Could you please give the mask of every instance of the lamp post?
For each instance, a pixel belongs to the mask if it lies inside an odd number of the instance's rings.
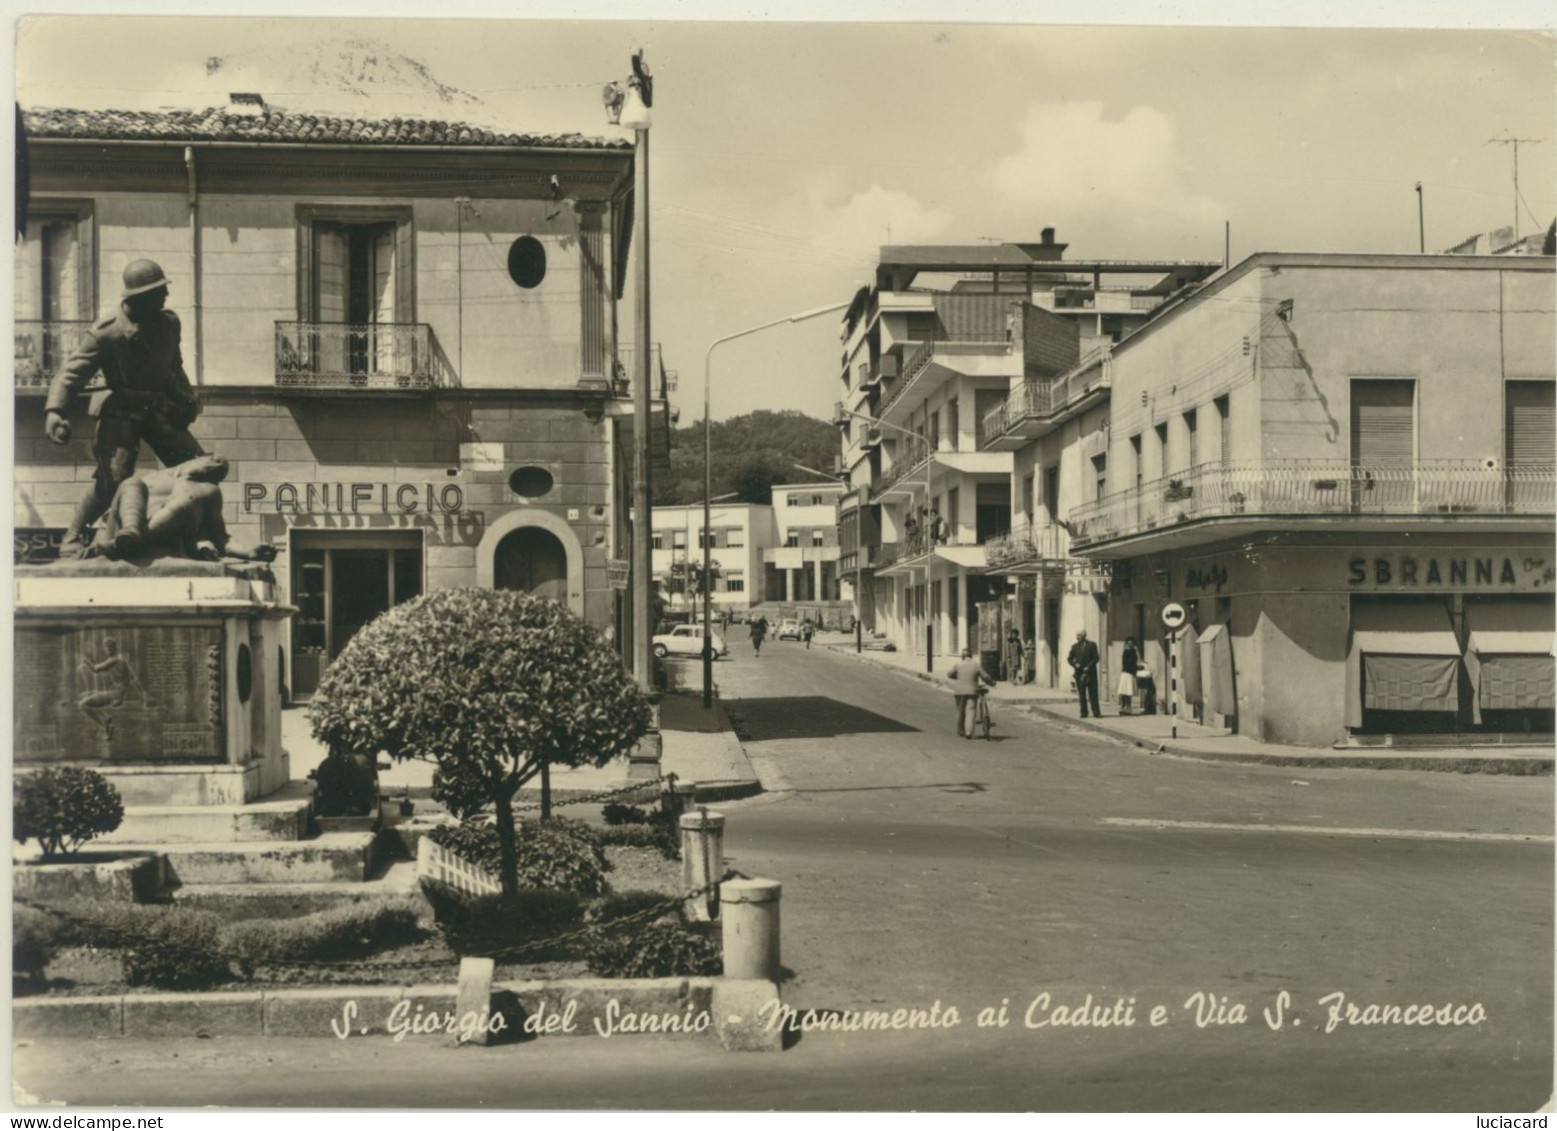
[[[721,344],[787,323],[796,323],[847,308],[851,302],[839,302],[763,323],[717,339],[711,343],[705,355],[704,390],[704,462],[705,480],[703,525],[704,529],[703,610],[704,631],[702,700],[704,708],[712,708],[711,589],[709,578],[711,559],[710,515],[711,479],[711,419],[710,415],[711,363],[714,350]]]
[[[651,632],[652,568],[652,496],[650,451],[651,369],[649,198],[649,134],[653,96],[652,77],[641,50],[631,57],[633,75],[622,83],[608,83],[602,94],[609,122],[635,130],[634,207],[637,215],[633,235],[633,254],[638,268],[635,281],[637,354],[634,379],[634,539],[631,568],[632,586],[632,646],[634,675],[645,691],[654,688]]]

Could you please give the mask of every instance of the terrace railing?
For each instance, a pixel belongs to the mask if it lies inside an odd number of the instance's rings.
[[[278,321],[275,325],[275,375],[278,388],[325,390],[428,390],[434,386],[435,358],[430,325],[419,323],[388,323],[366,324]]]
[[[1501,468],[1470,460],[1444,460],[1362,466],[1344,462],[1295,460],[1258,463],[1204,464],[1074,508],[1069,514],[1073,546],[1087,546],[1201,519],[1241,516],[1288,517],[1510,515],[1552,516],[1557,474],[1553,464]]]
[[[45,392],[54,374],[73,350],[81,337],[93,324],[87,320],[19,320],[15,321],[15,390],[20,393]]]

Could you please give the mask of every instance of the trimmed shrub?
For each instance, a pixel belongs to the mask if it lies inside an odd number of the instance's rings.
[[[13,905],[13,984],[36,984],[43,980],[45,969],[58,947],[59,918],[23,905]]]
[[[244,920],[225,924],[218,933],[222,951],[251,964],[286,962],[329,961],[354,958],[419,939],[419,902],[410,897],[349,903],[297,918]]]
[[[580,904],[577,896],[566,892],[535,889],[521,889],[516,907],[510,907],[499,894],[471,896],[443,883],[424,879],[421,886],[449,948],[461,955],[484,955],[498,953],[521,944],[568,932],[578,926],[580,919]],[[537,951],[524,956],[533,962],[556,956],[554,952]]]
[[[355,634],[325,675],[309,710],[313,734],[330,749],[375,760],[381,752],[398,761],[417,759],[434,763],[433,796],[461,817],[492,807],[508,842],[501,842],[498,878],[511,901],[524,886],[537,886],[519,867],[517,836],[509,837],[516,791],[544,766],[604,766],[629,751],[648,727],[651,706],[600,633],[555,601],[504,590],[459,588],[438,590],[394,607]],[[571,883],[589,883],[582,875],[568,877]]]
[[[722,958],[719,946],[714,942],[675,923],[656,923],[642,928],[597,934],[586,957],[588,968],[596,976],[618,978],[655,978],[660,977],[717,975],[722,973]]]
[[[34,838],[47,856],[73,855],[88,841],[118,828],[125,814],[118,790],[100,774],[84,767],[50,767],[17,778],[13,806],[13,837],[19,844]]]
[[[669,904],[664,912],[668,915],[678,915],[679,904],[675,898],[664,893],[650,890],[635,889],[619,892],[612,892],[589,905],[585,912],[585,921],[595,924],[608,924],[653,907]]]
[[[604,805],[602,811],[603,818],[607,826],[640,825],[647,823],[650,815],[640,807],[611,802]]]
[[[657,849],[666,859],[677,860],[681,858],[679,836],[661,826],[646,824],[625,824],[608,828],[602,831],[601,840],[604,845]]]
[[[162,908],[137,908],[142,914],[132,913],[125,928],[133,934],[133,942],[123,948],[125,978],[128,985],[177,990],[200,990],[235,980],[229,961],[219,953],[219,918],[208,913]],[[90,940],[89,945],[111,945]]]
[[[542,888],[568,892],[585,898],[601,895],[606,887],[604,872],[609,868],[597,831],[580,822],[555,817],[545,821],[526,821],[517,827],[516,848],[520,888]],[[496,874],[500,865],[500,847],[497,831],[491,824],[468,822],[459,826],[440,826],[428,834],[439,845]]]

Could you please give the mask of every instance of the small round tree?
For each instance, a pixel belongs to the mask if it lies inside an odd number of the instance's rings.
[[[125,816],[122,800],[116,788],[100,774],[88,768],[67,766],[46,768],[20,777],[16,780],[13,804],[13,837],[18,844],[35,838],[46,856],[72,855],[89,840],[117,829]]]
[[[648,728],[650,705],[599,633],[556,602],[515,592],[467,588],[437,591],[391,609],[358,632],[329,667],[309,711],[314,735],[334,751],[434,763],[433,796],[462,818],[492,807],[500,846],[500,878],[507,903],[516,906],[519,892],[513,799],[520,788],[550,766],[601,766],[626,753]]]

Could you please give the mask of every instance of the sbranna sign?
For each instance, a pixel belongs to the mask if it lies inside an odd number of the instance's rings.
[[[243,484],[242,507],[244,513],[366,514],[460,513],[464,504],[464,492],[459,484],[363,482],[284,483],[247,483]]]

